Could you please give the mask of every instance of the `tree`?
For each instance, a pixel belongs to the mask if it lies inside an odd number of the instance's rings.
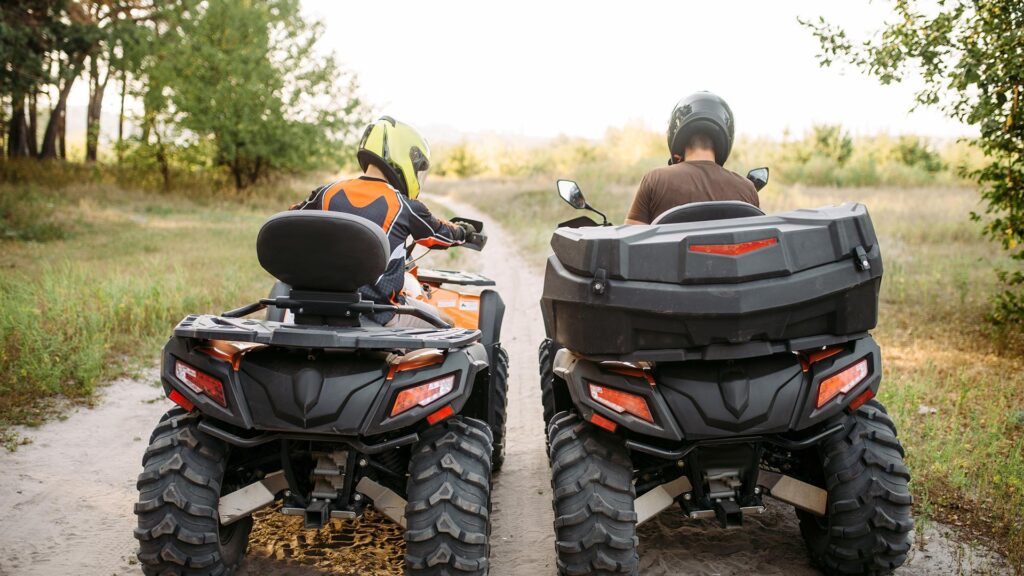
[[[211,0],[196,10],[194,20],[177,23],[183,32],[163,61],[159,76],[165,77],[171,93],[169,103],[177,114],[179,126],[215,146],[214,163],[228,168],[238,189],[245,188],[271,170],[306,170],[338,159],[343,150],[342,140],[363,121],[362,104],[354,95],[354,79],[341,71],[332,56],[316,53],[315,42],[322,34],[322,23],[303,20],[297,0],[272,0],[265,2],[238,2],[231,0]]]
[[[916,95],[916,106],[936,106],[952,118],[976,127],[980,135],[972,141],[985,153],[986,162],[981,168],[965,171],[964,175],[978,182],[986,208],[984,214],[971,213],[972,218],[983,223],[985,234],[1000,243],[1018,264],[1024,265],[1024,4],[1018,0],[946,0],[922,5],[918,0],[896,0],[893,7],[895,18],[874,37],[858,42],[851,41],[844,30],[820,18],[814,22],[800,20],[820,42],[819,62],[825,67],[837,62],[850,63],[887,84],[901,81],[909,74],[919,75],[925,85]],[[1024,324],[1024,268],[998,272],[1006,290],[997,296],[994,320]]]

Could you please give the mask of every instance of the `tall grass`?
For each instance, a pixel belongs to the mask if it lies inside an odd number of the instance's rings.
[[[852,136],[837,125],[820,125],[795,138],[787,136],[781,140],[755,139],[739,136],[726,166],[739,173],[761,166],[770,166],[775,183],[847,187],[895,186],[906,187],[963,185],[957,168],[980,166],[981,153],[961,142],[935,141],[910,135],[894,136],[884,134]],[[437,147],[437,173],[448,176],[507,178],[557,177],[584,172],[599,174],[605,183],[633,184],[652,167],[666,162],[668,155],[665,134],[632,124],[623,127],[610,129],[601,140],[561,137],[539,143],[516,144],[501,138],[485,138]]]
[[[255,235],[266,216],[305,196],[315,181],[263,190],[246,196],[199,194],[193,199],[155,192],[127,191],[110,184],[72,177],[80,168],[53,163],[58,175],[39,176],[46,185],[0,182],[0,299],[5,304],[0,307],[0,428],[13,423],[35,423],[47,415],[52,396],[88,399],[97,383],[137,361],[152,362],[172,326],[188,313],[224,311],[265,294],[271,279],[257,264],[254,253]]]

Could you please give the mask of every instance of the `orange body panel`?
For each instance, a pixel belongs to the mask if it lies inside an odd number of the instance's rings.
[[[433,285],[428,285],[429,289],[425,289],[423,295],[416,297],[422,301],[432,305],[441,312],[448,315],[454,322],[456,327],[468,329],[477,329],[479,325],[480,298],[478,294],[463,293]]]

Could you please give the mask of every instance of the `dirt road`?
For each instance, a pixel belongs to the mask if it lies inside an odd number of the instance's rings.
[[[65,419],[23,432],[33,441],[13,453],[0,454],[0,575],[101,575],[141,573],[135,560],[134,523],[135,479],[151,428],[170,403],[162,400],[155,369],[136,380],[122,379],[105,388],[95,409],[77,409]],[[490,239],[484,257],[471,258],[482,273],[495,279],[508,308],[502,338],[511,356],[507,458],[504,470],[495,479],[492,539],[492,572],[495,576],[554,574],[552,517],[537,379],[536,347],[544,334],[537,305],[541,287],[540,271],[528,268],[514,249],[514,234],[503,230],[470,208],[447,200],[454,212],[487,221]],[[722,530],[711,524],[683,520],[671,509],[641,528],[641,568],[643,574],[766,575],[803,576],[817,573],[808,566],[792,510],[776,503],[763,516],[747,519],[744,529]],[[257,523],[241,575],[285,575],[401,573],[402,536],[397,527],[372,515],[361,522],[340,523],[318,531],[301,531],[295,518],[265,514]],[[918,533],[912,556],[898,575],[1008,574],[1005,563],[996,554],[955,542],[947,527],[930,525]]]

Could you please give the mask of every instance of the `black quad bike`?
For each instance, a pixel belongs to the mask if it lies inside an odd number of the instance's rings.
[[[562,574],[637,574],[637,526],[673,504],[691,519],[716,519],[722,527],[740,526],[745,515],[764,512],[766,495],[795,507],[812,562],[828,574],[885,574],[905,562],[912,528],[909,475],[893,421],[874,397],[881,381],[880,349],[867,331],[875,327],[882,266],[878,242],[865,206],[852,204],[766,216],[754,206],[738,202],[706,202],[679,207],[663,214],[650,226],[602,226],[585,216],[562,224],[552,238],[542,301],[547,338],[540,348],[542,391],[551,467],[558,571]],[[592,210],[575,182],[560,180],[558,193],[573,207]],[[759,189],[767,182],[767,168],[747,175]]]
[[[366,219],[333,212],[292,211],[274,215],[261,228],[256,245],[260,264],[280,281],[269,298],[221,315],[190,315],[179,323],[163,351],[161,377],[165,393],[177,404],[154,429],[138,481],[138,557],[146,574],[232,574],[245,554],[253,512],[279,502],[281,513],[302,516],[306,528],[320,528],[333,518],[354,518],[370,505],[406,529],[405,569],[408,574],[487,574],[488,568],[492,463],[501,460],[499,436],[503,436],[507,358],[498,341],[505,306],[493,289],[466,296],[476,317],[460,316],[459,327],[412,306],[387,306],[361,300],[356,288],[375,281],[384,270],[391,253],[381,228]],[[427,288],[448,284],[493,285],[479,275],[419,269],[418,278]],[[385,311],[418,316],[436,328],[387,328],[374,323],[366,316]],[[477,233],[466,246],[480,250],[487,238]],[[267,307],[269,319],[243,318]]]

